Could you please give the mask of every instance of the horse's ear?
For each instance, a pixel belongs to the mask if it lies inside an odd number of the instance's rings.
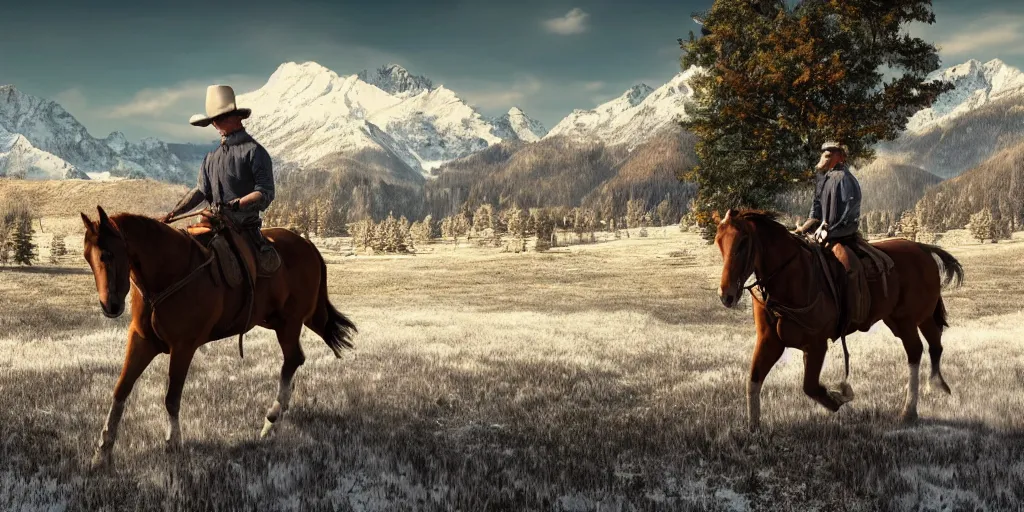
[[[735,209],[730,208],[727,213],[726,218],[727,220],[735,217],[739,215],[739,211]]]
[[[94,224],[84,212],[80,212],[82,219],[86,229],[86,233],[95,234],[96,230]]]
[[[117,228],[109,218],[105,211],[103,210],[101,206],[96,206],[99,214],[99,226],[101,230],[108,230],[114,234],[118,234],[120,232]]]

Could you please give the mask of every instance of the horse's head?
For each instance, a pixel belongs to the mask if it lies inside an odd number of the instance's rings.
[[[125,299],[130,289],[130,269],[126,243],[120,231],[102,208],[98,206],[99,221],[92,221],[85,213],[81,214],[85,226],[84,247],[84,256],[94,274],[101,307],[103,314],[109,318],[119,317],[125,310]]]
[[[754,271],[754,248],[753,231],[750,223],[743,219],[737,218],[739,212],[731,208],[723,219],[716,213],[714,218],[718,225],[715,243],[719,249],[724,261],[719,290],[720,300],[727,308],[731,308],[738,303],[742,293],[743,284]]]

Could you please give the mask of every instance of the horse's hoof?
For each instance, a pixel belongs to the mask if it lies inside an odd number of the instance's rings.
[[[901,414],[900,418],[900,422],[904,424],[911,424],[916,423],[919,417],[917,411],[905,411]]]
[[[947,394],[948,395],[952,395],[951,389],[944,380],[941,375],[930,376],[929,383],[929,391],[937,389]]]
[[[271,435],[273,431],[274,423],[269,418],[265,418],[265,422],[263,427],[261,431],[260,437],[265,439]]]
[[[90,466],[90,470],[94,472],[100,472],[112,468],[112,460],[110,452],[103,452],[97,451],[93,457]]]

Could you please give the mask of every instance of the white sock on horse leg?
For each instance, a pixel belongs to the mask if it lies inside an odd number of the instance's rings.
[[[904,416],[916,416],[917,412],[917,407],[919,392],[919,373],[920,365],[919,364],[908,364],[909,374],[908,388],[905,406],[903,412]]]
[[[760,395],[762,384],[748,379],[747,386],[748,423],[751,428],[759,428],[761,402],[760,404]]]

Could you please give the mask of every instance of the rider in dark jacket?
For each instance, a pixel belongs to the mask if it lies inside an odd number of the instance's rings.
[[[847,155],[846,147],[836,142],[826,142],[822,147],[821,158],[817,166],[817,176],[814,197],[809,217],[805,224],[795,231],[799,234],[804,234],[817,227],[813,234],[815,240],[829,247],[846,269],[848,279],[847,284],[853,287],[858,286],[861,269],[860,262],[852,250],[859,237],[859,223],[861,199],[861,189],[858,181],[849,169],[846,161]],[[868,293],[865,289],[857,293]]]
[[[206,126],[213,124],[221,135],[221,144],[205,156],[199,172],[196,187],[189,191],[170,212],[161,219],[166,222],[177,216],[187,212],[204,202],[221,206],[221,212],[252,239],[260,250],[257,256],[265,270],[273,270],[278,262],[273,247],[261,232],[262,222],[259,212],[267,209],[275,197],[275,186],[271,159],[266,149],[252,138],[242,125],[242,120],[249,117],[251,109],[237,108],[233,91],[229,86],[213,85],[207,89],[206,115],[196,114],[189,122],[195,126]]]

